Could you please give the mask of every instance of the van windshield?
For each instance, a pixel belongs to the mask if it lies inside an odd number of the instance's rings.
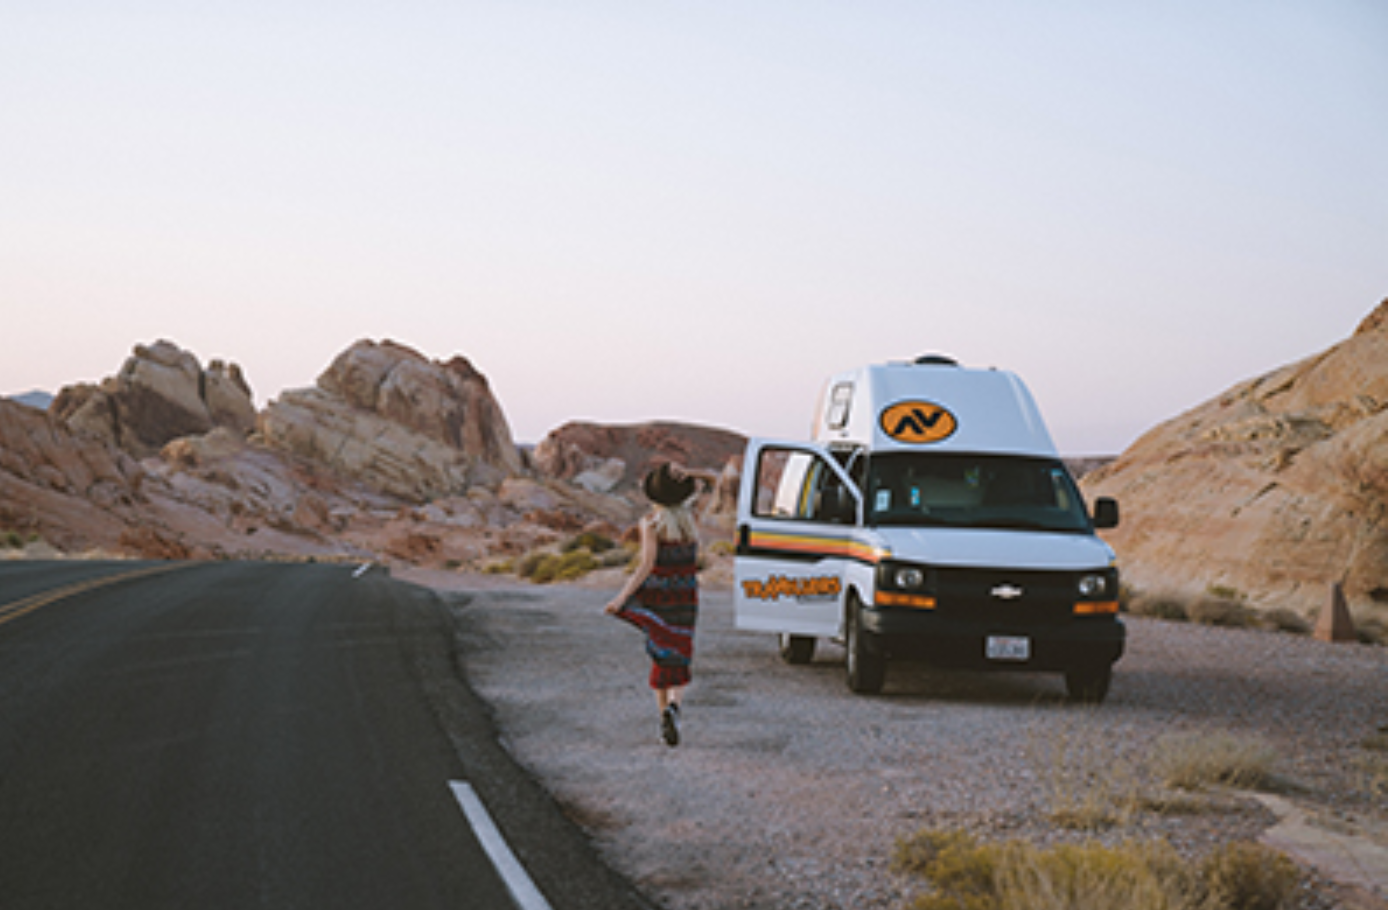
[[[913,525],[1089,533],[1092,529],[1082,499],[1067,469],[1058,460],[1017,456],[925,453],[886,453],[872,456],[868,466],[867,486],[869,522],[876,525]]]

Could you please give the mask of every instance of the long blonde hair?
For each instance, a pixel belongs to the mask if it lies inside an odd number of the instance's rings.
[[[651,519],[657,539],[669,542],[688,543],[697,542],[697,529],[692,512],[687,503],[670,506],[654,504]]]

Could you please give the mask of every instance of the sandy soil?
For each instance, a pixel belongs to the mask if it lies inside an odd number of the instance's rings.
[[[1072,831],[1054,821],[1065,806],[1121,805],[1125,793],[1161,794],[1148,763],[1156,744],[1176,731],[1223,732],[1272,746],[1284,799],[1363,833],[1388,818],[1388,801],[1364,772],[1364,741],[1388,720],[1388,649],[1329,644],[1285,635],[1129,619],[1129,644],[1107,703],[1096,709],[1068,705],[1059,676],[947,673],[894,664],[881,697],[854,696],[844,684],[841,648],[824,644],[812,666],[792,667],[779,662],[770,636],[735,631],[727,579],[706,586],[681,747],[660,745],[639,633],[601,611],[621,581],[615,573],[555,588],[517,585],[516,580],[413,572],[403,578],[437,588],[452,603],[469,682],[493,705],[504,742],[593,836],[609,861],[664,908],[902,908],[920,884],[889,871],[896,840],[926,827],[964,827],[986,837],[1023,837],[1036,841],[1163,837],[1191,856],[1227,840],[1259,838],[1279,818],[1250,794],[1182,794],[1189,812],[1114,811],[1114,824],[1099,831]],[[1343,893],[1314,873],[1303,907],[1330,907]]]

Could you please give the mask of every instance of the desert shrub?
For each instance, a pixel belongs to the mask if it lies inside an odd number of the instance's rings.
[[[1299,635],[1309,635],[1312,631],[1311,623],[1297,612],[1288,608],[1278,608],[1266,612],[1262,616],[1262,622],[1266,627],[1276,631]]]
[[[898,841],[892,867],[900,872],[927,879],[934,887],[934,893],[920,897],[911,906],[917,910],[982,910],[997,906],[997,866],[1004,847],[981,843],[973,836],[961,831],[925,830],[910,838]]]
[[[1388,798],[1388,756],[1375,753],[1368,753],[1356,757],[1355,763],[1361,779],[1360,783],[1364,791],[1375,798]]]
[[[561,554],[547,551],[534,551],[521,558],[515,569],[517,575],[537,584],[547,584],[555,582],[570,581],[582,577],[601,565],[590,550],[579,548]]]
[[[1186,603],[1173,595],[1159,594],[1149,594],[1134,592],[1129,599],[1128,608],[1131,615],[1170,621],[1186,621],[1190,618]]]
[[[1364,754],[1357,756],[1356,763],[1361,774],[1363,787],[1368,793],[1376,797],[1388,797],[1388,724],[1365,738],[1361,744]]]
[[[724,556],[736,555],[736,546],[733,541],[727,540],[717,540],[710,544],[708,548],[713,555]]]
[[[1388,645],[1388,623],[1377,617],[1369,617],[1356,620],[1355,629],[1357,640],[1363,644],[1380,645]]]
[[[505,559],[488,562],[482,566],[482,573],[492,575],[511,574],[517,572],[516,565],[512,560]]]
[[[520,558],[515,564],[515,574],[522,578],[533,579],[545,561],[557,558],[554,554],[538,550],[529,552]]]
[[[1299,874],[1293,862],[1284,855],[1263,845],[1246,842],[1226,844],[1208,856],[1202,865],[1200,878],[1206,905],[1237,910],[1278,910],[1291,906],[1298,884]]]
[[[591,551],[585,548],[580,548],[564,553],[560,558],[555,570],[555,581],[566,581],[580,578],[598,568],[600,564]]]
[[[1216,851],[1200,864],[1186,863],[1166,841],[1128,842],[1114,846],[1096,843],[1064,844],[1042,849],[1018,840],[987,844],[961,832],[927,830],[898,842],[893,870],[926,879],[932,888],[912,903],[914,910],[1091,910],[1181,910],[1198,906],[1205,910],[1269,910],[1289,906],[1299,879],[1294,865],[1283,854],[1256,844],[1234,844]]]
[[[1246,602],[1247,598],[1241,591],[1231,586],[1216,584],[1207,585],[1206,591],[1211,597],[1222,600],[1230,600],[1238,602]]]
[[[616,542],[604,535],[589,531],[580,534],[564,542],[561,547],[561,552],[568,553],[584,548],[593,554],[603,553],[613,549],[617,546]]]
[[[1256,738],[1241,738],[1225,733],[1181,733],[1165,736],[1156,743],[1151,758],[1153,771],[1169,786],[1184,789],[1197,789],[1216,784],[1247,789],[1256,789],[1268,786],[1272,781],[1276,755],[1271,746]]]
[[[19,549],[24,547],[24,538],[16,531],[10,530],[5,532],[0,538],[0,543],[7,548],[14,549]]]
[[[559,572],[560,558],[556,553],[540,553],[534,561],[529,563],[530,572],[522,576],[537,584],[547,584],[556,580]]]
[[[1241,601],[1213,596],[1198,598],[1189,609],[1190,619],[1197,623],[1213,626],[1233,628],[1248,628],[1257,625],[1256,614]]]

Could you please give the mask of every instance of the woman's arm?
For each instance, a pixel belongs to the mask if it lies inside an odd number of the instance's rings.
[[[639,588],[654,568],[657,556],[657,545],[654,527],[649,517],[645,517],[639,522],[641,550],[638,565],[619,594],[605,606],[605,612],[612,614],[619,612],[622,607]]]

